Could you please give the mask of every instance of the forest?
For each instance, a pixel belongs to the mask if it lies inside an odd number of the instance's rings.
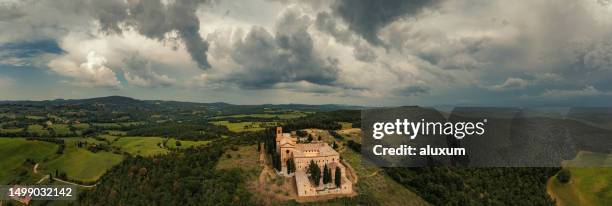
[[[200,147],[173,152],[167,155],[145,158],[138,156],[128,158],[119,165],[110,170],[100,181],[99,185],[92,190],[82,193],[79,198],[79,203],[83,205],[217,205],[221,204],[232,205],[251,205],[251,195],[245,188],[244,182],[240,169],[222,170],[215,170],[215,166],[221,155],[230,145],[253,144],[256,138],[245,138],[220,140],[205,147]]]
[[[553,201],[546,192],[546,181],[557,172],[560,168],[471,168],[449,167],[424,167],[422,168],[384,168],[387,173],[395,180],[399,183],[414,190],[423,198],[435,205],[506,205],[511,202],[514,205],[554,205]]]

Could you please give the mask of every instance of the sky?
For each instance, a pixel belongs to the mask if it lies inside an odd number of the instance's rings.
[[[69,99],[119,95],[136,98],[201,102],[225,102],[237,104],[292,103],[315,104],[343,104],[373,106],[423,105],[522,106],[610,106],[612,102],[612,0],[409,0],[372,1],[368,0],[179,0],[0,0],[0,100],[24,100]]]

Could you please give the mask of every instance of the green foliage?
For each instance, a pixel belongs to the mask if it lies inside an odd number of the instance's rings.
[[[319,184],[321,177],[321,171],[319,166],[312,160],[311,160],[309,164],[307,172],[310,174],[310,178],[314,183],[317,186],[319,186]]]
[[[360,121],[361,115],[360,110],[338,110],[336,111],[324,112],[320,112],[304,117],[290,120],[283,126],[284,130],[290,131],[311,128],[315,128],[331,130],[337,130],[342,128],[342,125],[337,122],[351,122],[351,123]]]
[[[347,146],[356,152],[360,153],[361,151],[361,144],[354,142],[356,141],[350,140],[347,142]]]
[[[571,178],[571,174],[569,170],[565,168],[563,169],[561,169],[557,175],[556,178],[560,183],[567,183],[569,182]]]
[[[296,168],[295,169],[295,164],[293,158],[289,158],[287,161],[287,173],[290,174],[295,172]]]
[[[442,167],[427,167],[423,168],[385,168],[385,171],[395,180],[399,183],[416,190],[419,195],[429,202],[435,205],[505,205],[509,204],[518,205],[554,205],[553,201],[546,192],[546,181],[559,169],[553,168],[464,168]]]
[[[335,173],[335,179],[334,177],[335,184],[337,187],[341,187],[341,169],[338,167],[337,166]]]
[[[323,183],[326,184],[330,183],[332,179],[331,174],[331,169],[326,165],[328,164],[325,164],[323,170]]]
[[[276,153],[275,152],[272,156],[273,161],[273,165],[274,167],[277,171],[281,171],[282,167],[281,158],[280,160],[280,155]]]
[[[210,144],[209,146],[175,151],[167,155],[153,158],[131,157],[127,159],[121,164],[115,167],[105,175],[95,189],[85,191],[78,199],[80,205],[214,205],[222,204],[227,205],[251,205],[251,194],[246,190],[243,177],[240,169],[232,169],[216,170],[215,166],[224,150],[224,146],[227,142]]]
[[[152,124],[144,126],[128,131],[127,134],[129,136],[153,136],[170,137],[188,140],[207,140],[212,139],[219,138],[223,135],[232,135],[226,128],[217,126],[210,124],[196,124],[166,123],[161,124]]]

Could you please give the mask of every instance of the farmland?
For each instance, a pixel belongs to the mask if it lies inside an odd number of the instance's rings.
[[[126,152],[132,155],[138,155],[148,157],[163,154],[165,154],[169,151],[159,146],[163,144],[164,139],[160,137],[122,137],[115,141],[111,146],[119,148],[122,151]]]
[[[30,167],[31,165],[26,164],[26,159],[30,159],[36,162],[41,162],[53,155],[54,155],[58,147],[56,144],[40,141],[28,141],[23,138],[0,138],[0,157],[1,155],[0,164],[0,184],[5,184],[16,177],[19,173],[24,171],[19,169],[25,166],[26,167]],[[29,170],[31,168],[25,168],[25,171]]]
[[[276,123],[278,122],[239,122],[235,123],[227,121],[213,121],[212,124],[220,126],[224,126],[228,128],[230,131],[235,132],[256,131],[260,131],[266,128],[266,127],[270,127],[278,124]]]

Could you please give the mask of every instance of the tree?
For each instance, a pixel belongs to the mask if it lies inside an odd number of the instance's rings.
[[[571,178],[571,174],[569,170],[565,168],[563,169],[561,169],[557,175],[557,180],[562,183],[568,183]]]
[[[334,181],[335,179],[335,185],[338,187],[342,186],[341,185],[341,171],[339,167],[336,167],[335,177]]]
[[[323,174],[323,183],[325,184],[329,183],[331,178],[330,176],[331,174],[329,173],[329,169],[327,165],[327,164],[324,165]]]
[[[312,160],[311,159],[307,172],[311,175],[310,177],[312,181],[314,181],[315,186],[319,186],[319,181],[321,177],[321,171],[318,165]]]
[[[287,167],[287,174],[291,174],[291,173],[295,172],[295,164],[293,159],[292,158],[288,158],[290,159],[287,159],[286,163]]]
[[[311,142],[313,139],[312,135],[310,134],[309,133],[307,140],[309,142]]]
[[[178,140],[176,140],[175,143],[176,146],[179,147],[183,144]]]
[[[281,171],[282,167],[281,169],[281,162],[280,155],[276,153],[275,153],[272,155],[273,159],[273,165],[276,170]]]

